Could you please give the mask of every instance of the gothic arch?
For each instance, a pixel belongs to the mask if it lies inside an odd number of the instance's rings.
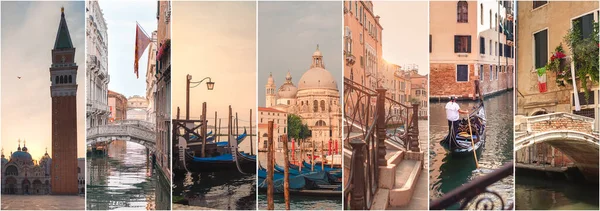
[[[316,126],[327,126],[325,122],[326,121],[320,120],[318,120],[315,125]]]

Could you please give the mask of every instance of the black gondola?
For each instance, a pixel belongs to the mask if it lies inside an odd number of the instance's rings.
[[[479,150],[484,146],[486,138],[485,136],[486,124],[486,120],[484,100],[480,90],[478,80],[475,83],[477,93],[479,94],[478,103],[470,113],[468,118],[470,119],[471,130],[469,130],[469,124],[466,118],[461,119],[458,128],[453,128],[448,134],[440,143],[444,148],[453,154],[460,155],[472,154],[474,150]]]

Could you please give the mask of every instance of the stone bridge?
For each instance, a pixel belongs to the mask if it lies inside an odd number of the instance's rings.
[[[545,143],[553,147],[561,152],[574,163],[574,164],[584,175],[589,181],[598,181],[599,172],[599,137],[594,131],[598,130],[594,126],[594,119],[573,114],[560,112],[535,116],[516,118],[516,122],[515,129],[516,133],[515,142],[516,159],[517,163],[531,159],[528,154],[522,151],[536,144]]]
[[[86,143],[88,146],[104,142],[111,142],[114,140],[121,140],[134,142],[143,145],[152,151],[155,151],[156,137],[154,129],[154,124],[152,123],[140,120],[120,120],[107,125],[98,126],[87,129],[87,137]]]

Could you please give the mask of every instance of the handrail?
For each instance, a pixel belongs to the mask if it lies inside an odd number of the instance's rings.
[[[465,209],[468,204],[479,196],[485,194],[489,194],[500,199],[501,204],[500,209],[507,209],[512,210],[512,204],[505,208],[505,203],[501,196],[498,193],[485,189],[489,186],[513,174],[514,162],[508,162],[498,169],[486,175],[477,178],[468,183],[461,186],[447,193],[440,198],[431,202],[430,205],[430,210],[441,210],[460,202],[461,204],[460,209]],[[477,200],[476,201],[476,206],[482,205],[489,209],[489,208],[494,209],[493,201],[488,198],[482,198]],[[478,210],[484,208],[474,207]],[[491,205],[483,203],[492,203]]]

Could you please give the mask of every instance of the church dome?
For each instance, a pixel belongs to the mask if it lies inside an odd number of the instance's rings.
[[[32,156],[27,152],[23,151],[15,151],[11,156],[11,160],[18,159],[24,161],[26,163],[33,162],[32,160]]]
[[[337,83],[331,73],[325,69],[321,68],[312,68],[305,72],[299,82],[299,90],[310,89],[331,89],[338,90]]]
[[[286,76],[286,82],[282,85],[280,87],[277,92],[278,98],[295,98],[297,93],[297,87],[293,84],[291,75],[289,71],[288,72]]]
[[[304,73],[299,82],[298,86],[298,90],[313,89],[327,89],[338,90],[337,83],[335,79],[330,72],[326,70],[323,62],[322,55],[317,44],[317,48],[313,55],[313,60],[310,69]]]

